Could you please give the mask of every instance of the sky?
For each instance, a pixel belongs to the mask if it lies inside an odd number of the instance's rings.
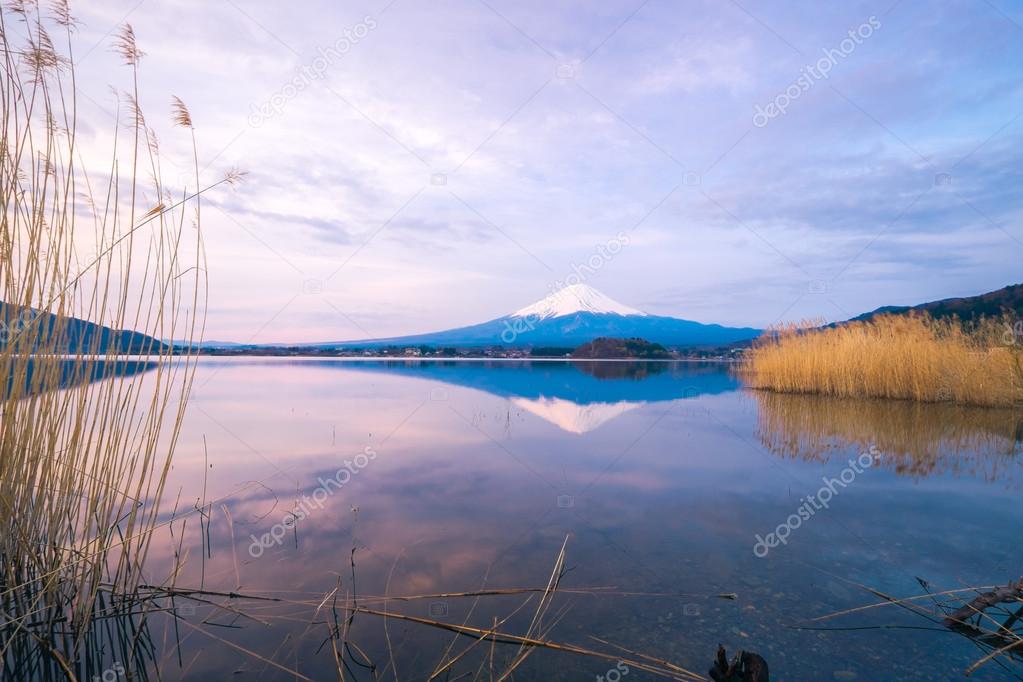
[[[206,339],[255,343],[352,340],[440,330],[492,319],[533,303],[572,275],[622,303],[651,313],[730,325],[764,327],[786,320],[848,318],[877,307],[981,293],[1019,281],[1023,256],[1023,4],[1004,0],[842,2],[633,0],[590,2],[471,0],[283,3],[235,0],[108,0],[72,4],[82,147],[101,151],[115,126],[116,91],[130,87],[130,73],[110,47],[120,24],[130,23],[145,54],[140,67],[141,104],[160,141],[169,184],[187,186],[191,139],[171,122],[171,95],[184,100],[194,120],[203,182],[214,182],[233,166],[249,172],[240,187],[216,189],[204,198],[202,218],[210,271]]]

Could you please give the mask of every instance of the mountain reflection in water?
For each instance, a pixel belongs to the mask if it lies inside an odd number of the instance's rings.
[[[4,373],[9,377],[5,386],[0,387],[6,397],[17,391],[22,398],[50,391],[59,390],[112,378],[130,378],[148,372],[156,367],[156,363],[145,360],[120,358],[110,359],[75,359],[69,358],[58,363],[48,363],[46,375],[36,373],[33,360],[25,361],[23,370]]]
[[[675,363],[644,361],[529,361],[519,362],[497,361],[410,361],[328,362],[322,366],[345,370],[393,374],[443,382],[450,385],[478,389],[509,400],[511,404],[571,433],[580,434],[587,433],[624,414],[650,403],[725,393],[739,389],[739,381],[716,363]]]
[[[945,473],[970,475],[991,481],[1006,477],[1021,465],[1018,455],[1023,447],[1023,413],[1017,410],[889,400],[861,400],[749,390],[757,413],[756,436],[769,451],[782,457],[827,462],[834,456],[844,457],[849,448],[864,450],[877,446],[881,453],[880,464],[900,474],[919,477]],[[511,404],[572,434],[585,434],[645,405],[738,391],[743,385],[728,366],[715,363],[572,361],[402,361],[328,362],[338,369],[409,376],[477,389],[509,400]]]

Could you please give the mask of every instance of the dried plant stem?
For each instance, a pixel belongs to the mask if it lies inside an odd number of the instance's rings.
[[[201,225],[184,220],[187,210],[208,188],[199,187],[175,201],[161,180],[159,149],[138,105],[140,52],[130,25],[121,29],[114,44],[130,69],[131,86],[123,102],[129,115],[112,132],[107,176],[97,183],[77,141],[76,83],[71,40],[73,21],[66,3],[58,0],[53,15],[44,16],[39,3],[5,3],[0,13],[3,118],[0,131],[0,493],[0,526],[11,530],[0,537],[0,679],[81,679],[102,673],[113,651],[138,679],[148,677],[145,660],[154,654],[146,632],[148,603],[137,596],[153,532],[197,359],[191,351],[202,332],[207,287]],[[55,27],[67,40],[59,52],[49,34]],[[163,339],[183,339],[184,353]]]

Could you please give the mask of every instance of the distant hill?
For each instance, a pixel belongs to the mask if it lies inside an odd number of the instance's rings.
[[[65,324],[58,326],[59,318],[52,314],[25,307],[0,302],[0,349],[16,339],[30,339],[28,348],[52,350],[66,354],[104,354],[111,353],[141,355],[168,351],[171,347],[149,335],[129,330],[117,330],[73,317],[65,318]],[[58,339],[53,338],[58,331],[62,336]]]
[[[661,345],[638,338],[625,339],[601,337],[575,348],[571,356],[576,359],[668,359],[673,356]]]
[[[965,321],[972,321],[983,316],[989,317],[1000,316],[1004,311],[1023,318],[1023,284],[1015,284],[994,291],[974,296],[958,298],[951,298],[909,306],[885,306],[853,318],[851,321],[868,320],[880,314],[903,314],[911,312],[925,312],[936,318],[944,318],[956,316]]]

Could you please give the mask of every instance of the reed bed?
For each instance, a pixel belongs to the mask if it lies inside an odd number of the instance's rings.
[[[0,522],[0,679],[90,679],[115,673],[144,679],[152,650],[145,633],[147,614],[137,592],[194,370],[193,340],[201,337],[206,282],[198,199],[201,193],[197,168],[190,189],[164,186],[158,142],[138,105],[141,52],[129,25],[119,30],[114,45],[127,68],[128,91],[119,96],[119,116],[111,131],[109,158],[89,159],[78,141],[72,44],[73,16],[65,1],[46,6],[20,0],[0,8],[2,134],[0,142]],[[171,113],[194,152],[195,136],[186,107],[175,99]],[[184,339],[184,353],[157,339]],[[111,332],[76,321],[89,321],[121,332]],[[210,187],[238,177],[232,174]]]
[[[830,327],[820,327],[812,323],[794,324],[769,331],[754,344],[741,371],[753,388],[789,393],[810,393],[841,397],[902,399],[929,402],[945,402],[971,405],[1012,407],[1023,404],[1023,370],[1019,346],[1003,342],[1009,319],[989,319],[967,324],[955,318],[936,319],[926,315],[881,315],[869,321],[857,321]]]

